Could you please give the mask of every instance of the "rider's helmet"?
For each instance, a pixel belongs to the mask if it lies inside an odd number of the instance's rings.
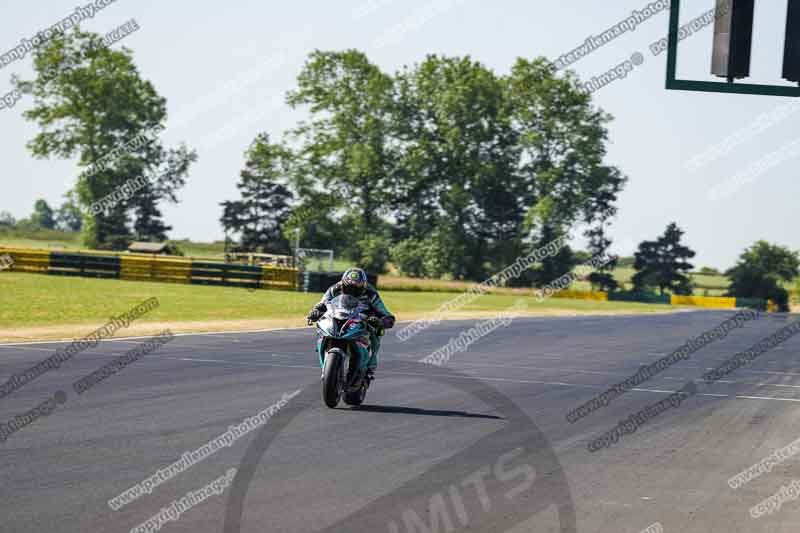
[[[363,292],[367,285],[367,276],[363,269],[357,268],[350,268],[343,273],[342,280],[343,289],[346,293],[351,294],[359,295]]]

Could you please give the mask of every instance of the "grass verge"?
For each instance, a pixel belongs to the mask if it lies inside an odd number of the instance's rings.
[[[304,326],[306,313],[321,295],[284,291],[250,290],[237,288],[52,276],[9,272],[1,272],[0,277],[0,292],[3,304],[0,308],[0,340],[8,342],[35,340],[68,339],[81,336],[102,325],[111,317],[123,313],[144,300],[156,296],[161,305],[128,328],[119,332],[119,336],[149,335],[169,326],[175,332],[191,332],[257,329]],[[529,316],[561,316],[587,314],[653,313],[673,311],[676,307],[622,302],[603,302],[554,299],[538,302],[528,294]],[[453,294],[433,292],[408,292],[385,290],[380,293],[389,308],[400,320],[411,320],[424,317],[452,298]],[[475,318],[491,316],[512,306],[517,299],[525,296],[520,292],[508,294],[491,294],[483,296],[461,310],[452,314],[452,318]]]

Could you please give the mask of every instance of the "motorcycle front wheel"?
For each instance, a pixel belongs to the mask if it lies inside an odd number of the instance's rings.
[[[338,405],[341,395],[342,389],[341,385],[342,353],[338,350],[331,350],[326,355],[323,368],[322,391],[324,402],[330,408],[334,408]]]

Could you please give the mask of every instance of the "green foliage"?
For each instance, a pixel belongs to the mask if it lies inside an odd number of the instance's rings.
[[[636,252],[634,267],[637,271],[632,280],[636,292],[643,292],[652,287],[658,287],[661,295],[667,289],[676,294],[687,295],[692,293],[692,281],[686,274],[694,267],[686,260],[695,257],[696,253],[680,242],[684,232],[673,222],[667,226],[666,232],[655,241],[643,241]]]
[[[367,234],[357,242],[358,255],[357,264],[366,271],[370,273],[382,274],[386,272],[386,267],[389,257],[390,241],[381,235]]]
[[[135,240],[142,242],[161,242],[167,240],[167,232],[172,229],[162,221],[160,211],[157,206],[157,199],[151,188],[147,188],[140,193],[135,207],[136,219],[134,226],[134,230]]]
[[[401,274],[409,277],[420,278],[426,276],[425,264],[427,251],[422,240],[414,238],[409,238],[393,245],[390,254],[390,258]]]
[[[78,158],[80,167],[88,170],[79,176],[74,191],[76,200],[87,212],[82,229],[84,243],[89,247],[118,249],[135,236],[129,229],[132,209],[145,218],[138,226],[146,236],[158,236],[165,226],[154,223],[161,215],[156,206],[159,201],[177,202],[176,191],[183,186],[189,166],[197,156],[184,146],[167,150],[157,139],[114,157],[104,166],[98,163],[114,150],[119,150],[142,133],[160,131],[166,118],[166,101],[157,94],[151,83],[142,78],[128,49],[113,49],[103,46],[99,35],[76,30],[53,38],[34,52],[35,79],[31,81],[16,80],[17,89],[31,91],[35,98],[34,107],[24,112],[25,118],[36,123],[40,130],[27,146],[36,157]],[[118,204],[110,213],[90,214],[90,206],[134,178],[145,177],[149,184]]]
[[[616,196],[610,196],[605,198],[599,196],[596,214],[592,214],[587,220],[592,226],[583,233],[589,240],[590,257],[609,257],[609,248],[612,243],[611,239],[607,236],[606,228],[609,224],[610,220],[616,213],[616,209],[610,204]],[[595,271],[589,274],[588,279],[593,291],[598,290],[608,292],[612,292],[620,288],[619,284],[613,276],[613,272],[616,268],[618,263],[617,257],[605,263]],[[585,262],[589,259],[585,259],[580,262]]]
[[[593,291],[597,290],[601,291],[610,292],[616,291],[620,288],[619,284],[611,273],[603,272],[593,272],[588,276],[588,280],[592,287]]]
[[[309,189],[333,191],[347,200],[345,207],[348,212],[356,215],[362,229],[370,228],[377,222],[382,192],[388,188],[392,157],[389,140],[389,121],[392,105],[392,79],[384,74],[359,51],[350,50],[342,52],[313,51],[298,77],[298,88],[287,95],[287,102],[294,107],[307,105],[312,119],[307,123],[302,123],[290,133],[301,143],[295,158],[294,183],[301,196]]]
[[[617,261],[618,266],[622,268],[632,268],[635,263],[635,257],[631,256],[627,256],[625,257],[619,257]]]
[[[470,57],[430,56],[391,75],[383,74],[362,52],[351,50],[340,52],[312,52],[298,78],[298,87],[286,98],[293,107],[303,107],[310,117],[290,132],[296,143],[289,167],[293,189],[298,199],[286,228],[302,228],[304,247],[328,238],[322,248],[337,248],[337,254],[361,258],[360,238],[392,219],[391,245],[393,261],[409,275],[448,276],[457,279],[481,279],[508,266],[526,252],[565,233],[578,222],[598,223],[598,213],[613,205],[626,180],[618,169],[605,165],[608,115],[596,109],[570,73],[560,78],[547,60],[518,60],[508,75],[501,77]],[[531,271],[515,283],[549,282],[572,269],[576,261],[568,248]],[[346,239],[332,239],[330,225],[341,227]],[[319,229],[307,227],[319,221]]]
[[[700,274],[707,275],[721,275],[720,271],[718,269],[711,267],[702,267],[699,272]]]
[[[83,223],[82,214],[80,210],[73,200],[70,198],[62,204],[62,205],[56,212],[55,217],[58,229],[64,231],[75,232],[80,231]]]
[[[34,211],[30,219],[33,225],[46,229],[55,229],[56,223],[53,210],[44,199],[38,199],[34,205]]]
[[[179,246],[173,242],[169,242],[164,251],[166,255],[183,257],[185,254],[183,250]]]
[[[436,279],[451,275],[449,268],[457,259],[457,246],[452,235],[448,233],[446,229],[438,228],[427,237],[423,238],[410,237],[392,246],[391,253],[391,260],[403,274],[412,277],[429,278]]]
[[[284,180],[284,168],[287,152],[282,146],[270,143],[268,134],[262,133],[253,142],[246,153],[245,167],[241,174],[241,181],[237,184],[242,200],[222,202],[223,210],[221,222],[225,230],[241,236],[240,243],[243,251],[259,251],[281,254],[289,253],[290,247],[283,230],[284,225],[291,213],[289,202],[292,198],[292,193],[280,182]]]
[[[308,194],[297,204],[293,208],[283,227],[283,236],[294,246],[295,241],[299,238],[300,246],[304,248],[330,249],[335,250],[341,255],[342,251],[352,239],[357,237],[345,231],[343,225],[333,219],[332,212],[329,206],[334,202],[329,194],[312,192]]]
[[[13,227],[16,223],[15,218],[7,211],[0,211],[0,227]]]
[[[789,293],[781,286],[781,282],[792,282],[800,273],[800,256],[787,248],[778,245],[774,245],[762,240],[757,242],[741,254],[736,265],[725,273],[731,279],[730,294],[737,297],[770,299],[775,300],[781,311],[789,311]]]

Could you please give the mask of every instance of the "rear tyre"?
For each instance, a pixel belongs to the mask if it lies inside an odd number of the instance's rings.
[[[323,399],[326,405],[330,408],[334,408],[338,405],[341,395],[341,381],[342,355],[340,351],[336,350],[332,350],[326,354],[323,369],[322,389]]]
[[[362,382],[361,387],[357,391],[350,393],[351,392],[345,393],[344,399],[345,403],[349,405],[358,406],[362,404],[366,396],[368,386],[368,382],[365,378]]]

